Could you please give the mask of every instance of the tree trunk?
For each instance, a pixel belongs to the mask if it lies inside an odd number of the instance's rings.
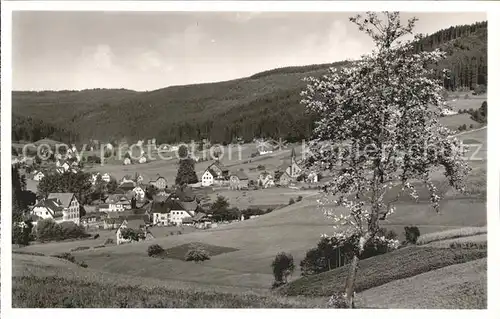
[[[346,296],[346,301],[349,308],[354,308],[354,304],[353,300],[354,296],[354,286],[356,274],[357,272],[359,257],[355,254],[350,264],[350,267],[348,276],[346,280],[345,292]]]

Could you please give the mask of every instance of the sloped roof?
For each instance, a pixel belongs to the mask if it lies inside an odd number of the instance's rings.
[[[197,202],[193,200],[194,201],[184,202],[180,202],[181,205],[185,210],[189,212],[197,210],[198,204]]]
[[[124,190],[131,190],[135,188],[136,187],[135,183],[131,182],[125,182],[121,184],[120,184],[119,188],[123,189]]]
[[[235,171],[231,173],[231,176],[235,176],[239,178],[241,180],[247,180],[250,178],[242,171],[238,171],[240,170],[236,171]]]
[[[47,198],[50,199],[56,199],[61,203],[63,207],[67,208],[70,204],[73,197],[74,197],[74,193],[50,193]]]
[[[53,218],[55,218],[63,216],[63,206],[58,205],[58,200],[54,198],[50,199],[46,199],[41,201],[34,206],[35,207],[44,207],[46,208]]]

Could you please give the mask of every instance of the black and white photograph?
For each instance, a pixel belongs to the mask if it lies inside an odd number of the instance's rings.
[[[2,181],[2,220],[3,234],[12,265],[2,263],[2,287],[9,280],[13,308],[227,308],[492,309],[491,301],[488,268],[499,266],[488,257],[488,233],[499,229],[487,213],[488,133],[488,39],[499,36],[488,28],[488,11],[369,10],[291,11],[266,11],[264,5],[252,11],[119,10],[72,10],[68,3],[68,10],[10,10],[10,59],[9,90],[2,98],[2,121],[8,116],[11,122],[2,122],[3,156],[2,175],[11,174],[12,189]],[[9,113],[5,114],[4,96],[11,97]]]

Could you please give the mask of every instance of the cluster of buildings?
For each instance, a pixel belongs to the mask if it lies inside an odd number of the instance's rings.
[[[283,162],[274,173],[266,172],[261,172],[256,183],[263,188],[268,188],[276,185],[287,186],[296,181],[302,176],[305,182],[310,183],[318,183],[318,174],[314,172],[310,172],[304,177],[305,172],[300,163],[296,159],[295,149],[292,149],[289,161]],[[221,163],[216,161],[205,170],[201,177],[201,186],[206,187],[213,186],[222,187],[226,186],[233,190],[248,189],[249,185],[249,177],[242,171],[235,171],[231,172]]]

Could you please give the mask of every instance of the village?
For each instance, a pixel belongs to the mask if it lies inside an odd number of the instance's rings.
[[[64,155],[47,156],[46,160],[27,161],[21,156],[14,157],[12,161],[28,173],[28,179],[35,184],[41,183],[46,176],[56,174],[75,174],[89,170],[89,181],[94,188],[102,187],[108,190],[100,198],[87,203],[79,203],[77,194],[69,192],[50,193],[44,198],[38,198],[30,208],[30,218],[34,227],[41,219],[53,219],[56,223],[71,222],[83,226],[86,231],[112,230],[116,231],[116,245],[132,241],[121,236],[121,230],[126,228],[139,230],[145,235],[140,237],[145,240],[154,238],[151,228],[168,227],[189,227],[199,230],[213,228],[226,224],[255,218],[287,203],[271,205],[260,205],[256,202],[245,210],[240,210],[228,220],[221,220],[213,216],[211,209],[212,202],[218,199],[205,195],[209,192],[217,191],[217,197],[223,197],[225,192],[237,192],[246,196],[248,192],[263,190],[270,193],[277,188],[286,188],[292,191],[300,188],[315,189],[319,188],[319,179],[322,175],[312,171],[306,172],[303,159],[298,159],[294,147],[285,151],[285,157],[273,172],[261,168],[254,180],[246,174],[243,168],[234,167],[228,168],[217,158],[211,161],[203,161],[193,153],[188,154],[188,159],[199,165],[208,164],[195,183],[176,185],[173,181],[158,173],[154,175],[146,175],[138,171],[132,174],[119,175],[106,172],[91,172],[92,165],[88,160],[93,155],[82,156],[78,154],[76,146],[72,145]],[[275,142],[258,141],[255,151],[249,157],[268,156],[279,150]],[[121,166],[125,167],[132,164],[132,147],[128,147]],[[149,165],[143,150],[140,157],[133,163]],[[153,150],[158,150],[154,139],[147,141],[148,145],[153,145]],[[113,145],[109,143],[103,148],[112,153]],[[167,151],[174,152],[179,151],[179,146],[172,146]],[[138,141],[134,147],[142,146],[143,141]],[[311,194],[317,193],[316,189]]]

